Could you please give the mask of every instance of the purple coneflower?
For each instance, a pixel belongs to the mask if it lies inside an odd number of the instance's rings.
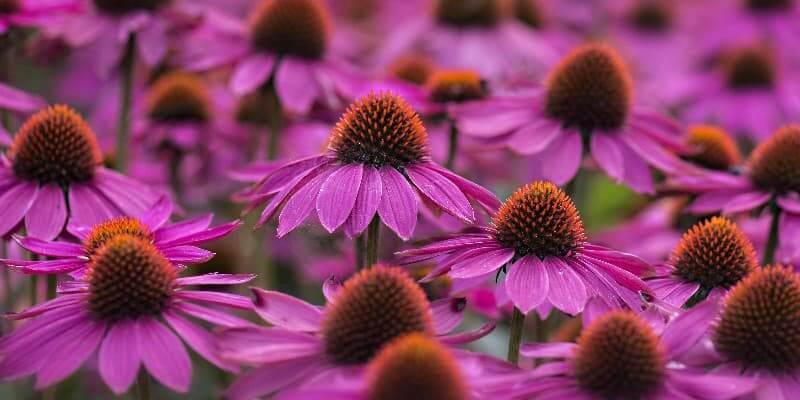
[[[0,4],[0,35],[4,34],[13,26],[20,26],[24,27],[33,26],[41,26],[47,22],[58,18],[59,14],[66,12],[77,11],[79,8],[79,0],[3,0]]]
[[[224,285],[244,283],[253,279],[254,275],[234,275],[212,274],[179,278],[177,269],[153,243],[135,235],[119,234],[105,242],[91,259],[86,274],[81,280],[63,283],[58,297],[19,313],[8,315],[13,320],[33,319],[0,340],[0,378],[7,380],[36,375],[36,389],[43,389],[65,379],[96,352],[100,376],[115,394],[121,394],[129,390],[142,364],[149,374],[171,390],[185,393],[190,386],[192,365],[182,341],[211,363],[228,371],[236,371],[237,367],[215,355],[212,335],[185,317],[192,317],[215,325],[229,327],[251,325],[246,321],[229,314],[216,307],[248,310],[253,308],[248,298],[227,293],[187,290],[190,285]]]
[[[780,129],[769,138],[757,146],[750,156],[745,167],[738,174],[709,170],[674,176],[670,185],[699,195],[689,207],[689,211],[701,214],[706,214],[721,211],[727,214],[762,210],[766,207],[773,217],[763,264],[771,263],[778,244],[778,238],[794,231],[800,222],[800,181],[798,174],[797,155],[800,150],[800,125],[789,125]]]
[[[167,223],[172,211],[172,204],[163,198],[148,213],[139,218],[129,217],[116,217],[89,227],[85,226],[71,226],[66,229],[81,242],[67,241],[54,241],[50,242],[31,237],[15,237],[16,241],[24,248],[35,254],[48,257],[47,261],[33,261],[2,260],[2,263],[18,271],[29,274],[48,274],[69,273],[74,277],[81,277],[86,273],[98,251],[109,240],[121,234],[130,235],[146,241],[156,247],[168,261],[180,269],[189,264],[203,263],[211,259],[215,254],[196,245],[217,239],[234,231],[241,223],[237,221],[209,228],[213,216],[210,214],[175,223]]]
[[[721,302],[719,298],[712,298],[687,312],[687,318],[695,321],[685,335],[680,338],[683,347],[692,347],[692,357],[686,362],[717,365],[715,371],[759,379],[759,385],[753,397],[758,400],[794,399],[800,391],[800,303],[800,276],[789,267],[777,265],[758,269],[737,284]]]
[[[4,190],[0,198],[0,234],[4,235],[13,232],[24,218],[28,235],[45,240],[52,239],[62,232],[66,224],[88,226],[116,216],[142,214],[158,201],[159,195],[138,182],[103,167],[101,153],[94,133],[81,116],[67,106],[51,106],[35,114],[19,129],[7,154],[0,164],[0,178]]]
[[[255,2],[246,23],[217,13],[211,14],[205,24],[193,34],[193,44],[184,48],[180,56],[181,64],[192,70],[203,70],[230,63],[236,63],[230,84],[233,92],[239,95],[250,93],[271,84],[283,108],[297,114],[307,114],[315,104],[322,104],[331,109],[341,109],[350,99],[355,77],[350,68],[331,54],[329,44],[331,34],[330,17],[322,0],[260,0]]]
[[[353,367],[361,366],[372,360],[387,343],[406,334],[444,335],[451,331],[462,321],[464,307],[463,300],[447,299],[429,303],[422,289],[401,268],[377,266],[360,272],[340,286],[331,279],[322,287],[328,302],[323,309],[282,293],[253,288],[255,312],[274,327],[246,327],[227,329],[220,333],[219,340],[220,358],[256,368],[238,379],[227,391],[227,397],[233,399],[248,399],[299,387],[310,381],[336,376]],[[489,322],[477,331],[438,337],[442,342],[454,344],[470,342],[487,334],[493,329],[495,323]]]
[[[501,394],[524,377],[521,371],[508,364],[477,353],[450,350],[434,339],[418,333],[413,333],[394,340],[385,346],[366,367],[357,369],[348,379],[315,381],[299,390],[286,392],[279,396],[280,400],[336,399],[343,400],[405,400],[410,399],[429,400],[469,400],[506,398]]]
[[[419,117],[401,97],[389,93],[369,94],[356,101],[342,117],[332,131],[327,151],[323,154],[288,163],[268,174],[247,195],[255,205],[268,202],[259,220],[259,224],[266,222],[282,208],[278,221],[278,237],[283,236],[297,227],[315,210],[323,227],[330,233],[341,227],[349,237],[360,235],[372,221],[376,230],[380,220],[405,241],[410,238],[416,225],[418,209],[421,203],[451,215],[467,223],[475,221],[474,211],[468,197],[489,210],[500,203],[491,192],[443,168],[430,160],[426,130]]]
[[[675,399],[720,400],[733,399],[751,393],[755,385],[751,379],[741,377],[736,373],[726,374],[687,368],[676,360],[687,351],[686,340],[697,339],[691,335],[699,330],[695,320],[684,314],[673,320],[660,333],[639,316],[629,311],[616,310],[602,315],[593,320],[585,321],[588,326],[582,332],[576,343],[553,343],[524,345],[522,354],[529,357],[539,357],[557,360],[541,365],[532,374],[537,378],[517,392],[518,396],[526,395],[538,399],[569,399],[573,400],[616,399],[664,400]]]
[[[589,145],[592,157],[607,175],[639,192],[652,192],[654,188],[649,165],[666,172],[679,170],[683,165],[669,150],[684,150],[678,127],[671,120],[635,105],[631,77],[625,65],[613,49],[604,45],[588,44],[574,50],[550,74],[542,91],[531,94],[492,98],[484,102],[475,102],[469,107],[462,107],[457,117],[460,130],[463,134],[505,146],[518,153],[537,156],[533,159],[534,176],[561,184],[567,183],[577,174],[583,158],[584,144]]]
[[[759,266],[754,247],[745,235],[736,224],[724,217],[713,217],[697,224],[687,231],[673,251],[667,263],[656,267],[657,275],[652,279],[646,280],[656,297],[676,307],[681,307],[685,304],[692,305],[704,299],[714,291],[726,291],[733,286]]]

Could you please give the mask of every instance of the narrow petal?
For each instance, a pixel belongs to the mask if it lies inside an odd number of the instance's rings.
[[[490,321],[476,329],[445,336],[440,336],[439,339],[442,343],[457,345],[472,342],[486,336],[494,330],[496,326],[496,321]]]
[[[100,347],[98,361],[99,372],[103,380],[115,394],[120,395],[126,392],[132,384],[138,373],[141,360],[139,353],[137,333],[134,321],[121,321],[113,325],[109,330]]]
[[[210,291],[199,291],[192,290],[188,291],[181,291],[176,293],[176,297],[186,300],[205,302],[244,310],[249,310],[253,308],[252,303],[247,297],[230,293]]]
[[[107,220],[119,215],[121,211],[112,208],[107,200],[88,185],[82,184],[74,184],[70,186],[68,195],[70,211],[69,225],[88,226],[92,226],[96,224]]]
[[[535,343],[531,344],[523,344],[520,349],[520,354],[526,357],[537,358],[572,358],[574,352],[577,346],[575,343]]]
[[[583,154],[581,136],[575,132],[567,132],[555,141],[545,150],[540,155],[541,171],[544,178],[558,185],[562,185],[570,181],[576,175],[581,163]]]
[[[243,95],[252,92],[261,85],[266,82],[273,69],[274,62],[274,58],[260,54],[253,54],[239,63],[235,70],[231,79],[230,86],[233,93],[239,95]]]
[[[522,313],[527,314],[532,310],[539,306],[548,296],[549,286],[549,275],[542,262],[536,255],[529,255],[524,257],[509,267],[505,282],[506,293],[513,303]]]
[[[364,168],[363,164],[356,163],[343,166],[331,174],[320,188],[319,194],[316,200],[316,209],[321,223],[326,230],[331,233],[344,223],[350,215],[353,210],[358,196],[363,174]]]
[[[360,184],[357,196],[352,210],[344,225],[345,233],[351,237],[359,235],[365,230],[377,211],[382,197],[383,189],[379,170],[370,166],[365,166],[362,172],[362,180]]]
[[[439,174],[448,178],[467,195],[477,201],[489,214],[493,213],[501,206],[502,202],[489,190],[475,183],[463,178],[456,174],[434,163],[429,163],[419,168],[427,168],[435,171]]]
[[[412,235],[417,222],[418,200],[416,193],[405,177],[392,167],[383,167],[380,172],[383,190],[381,201],[378,208],[378,213],[382,221],[403,240],[408,240]]]
[[[31,207],[31,212],[28,212],[25,217],[25,224],[28,236],[45,240],[51,240],[60,234],[64,228],[67,217],[67,209],[64,193],[60,186],[53,184],[48,184],[40,187],[35,199]]]
[[[208,361],[220,368],[230,372],[238,373],[238,367],[234,364],[223,360],[217,355],[215,339],[211,334],[172,311],[167,310],[162,316],[173,329],[190,347]]]
[[[80,367],[95,351],[103,338],[106,328],[106,324],[93,321],[87,321],[87,323],[77,326],[73,332],[77,333],[70,342],[60,342],[58,346],[54,345],[48,356],[48,361],[44,363],[37,373],[36,388],[41,389],[49,386],[65,378]],[[62,336],[61,340],[66,340]]]
[[[190,358],[183,345],[176,335],[159,322],[151,317],[141,317],[136,322],[138,346],[143,364],[150,374],[165,386],[176,392],[183,393],[188,391],[192,373],[192,366]]]
[[[162,254],[168,259],[174,263],[185,264],[203,263],[213,258],[214,254],[213,252],[194,246],[179,246],[175,247],[172,247],[162,250]]]
[[[707,332],[711,323],[719,313],[720,305],[718,301],[709,300],[696,305],[689,310],[681,314],[669,323],[662,334],[662,342],[669,353],[671,359],[676,358],[691,349]]]
[[[411,166],[406,169],[408,176],[416,188],[431,201],[444,211],[458,218],[467,223],[475,222],[474,212],[468,200],[464,194],[456,185],[446,178],[429,169]]]
[[[158,245],[169,244],[178,240],[207,229],[210,225],[213,218],[213,214],[207,214],[202,216],[189,219],[173,224],[165,226],[155,231],[155,241]]]
[[[79,257],[85,255],[83,247],[79,244],[66,242],[55,241],[51,242],[30,237],[15,237],[18,244],[24,248],[34,253],[41,255],[55,257]]]
[[[296,114],[304,115],[308,113],[319,93],[319,87],[316,81],[313,67],[307,62],[291,57],[286,57],[281,60],[280,64],[277,68],[275,79],[276,90],[283,106],[288,110]]]
[[[155,66],[163,59],[167,52],[168,41],[166,29],[166,24],[164,20],[160,18],[154,18],[149,22],[145,28],[137,32],[137,45],[139,53],[146,64],[150,66]]]
[[[225,392],[225,398],[232,400],[249,400],[266,395],[290,386],[296,382],[300,382],[322,367],[322,363],[317,356],[282,361],[263,365],[258,368],[240,376]]]
[[[68,258],[66,259],[61,259],[37,262],[24,265],[15,265],[9,261],[7,264],[12,269],[28,274],[58,274],[67,273],[87,267],[87,261],[75,258]]]
[[[206,243],[227,235],[239,228],[243,223],[238,220],[193,233],[188,232],[184,232],[184,235],[176,237],[170,240],[165,240],[166,232],[162,231],[158,231],[156,236],[160,246],[164,247]],[[173,226],[169,228],[175,228]]]
[[[250,281],[257,276],[253,274],[226,274],[212,273],[203,275],[178,278],[176,282],[179,286],[200,285],[233,285],[245,283]]]
[[[153,207],[140,217],[140,220],[153,231],[159,229],[162,225],[168,221],[173,212],[174,206],[171,200],[167,196],[163,196],[152,206]]]
[[[740,194],[730,199],[724,206],[722,211],[726,214],[732,214],[742,212],[750,211],[766,203],[770,199],[771,195],[770,193],[758,191],[753,191]]]
[[[591,153],[593,158],[603,170],[606,174],[618,182],[621,182],[624,178],[625,169],[624,160],[618,139],[609,134],[598,133],[591,136]]]
[[[224,327],[234,327],[253,326],[253,323],[233,315],[227,312],[221,311],[191,303],[182,302],[174,304],[174,308],[188,315],[208,322],[212,324]]]
[[[318,308],[306,302],[289,295],[273,291],[268,291],[258,288],[251,288],[254,297],[253,302],[255,306],[255,310],[264,320],[278,326],[284,327],[288,329],[311,332],[318,331],[320,327],[322,314]]]
[[[463,319],[466,306],[466,299],[460,298],[445,298],[431,302],[431,311],[433,315],[434,326],[434,330],[437,335],[442,335],[450,332],[458,326]]]
[[[547,271],[549,284],[548,299],[555,307],[568,314],[575,315],[582,311],[588,299],[586,288],[582,279],[567,263],[556,257],[547,257],[542,264]]]
[[[323,173],[316,176],[296,191],[286,202],[278,218],[277,236],[281,238],[302,224],[315,208],[320,191],[320,189],[330,175],[329,173]]]
[[[720,375],[712,373],[702,375],[690,372],[677,371],[671,374],[670,380],[671,386],[680,390],[687,395],[688,398],[697,399],[736,399],[751,393],[757,388],[758,380],[753,378],[738,375],[728,376]],[[799,393],[790,393],[796,395]],[[792,397],[785,397],[788,399]]]
[[[18,225],[30,208],[36,199],[38,191],[38,185],[30,183],[23,182],[4,189],[3,193],[0,196],[0,237],[9,233]]]
[[[453,265],[449,275],[455,278],[469,278],[486,274],[497,270],[510,261],[514,255],[514,249],[501,248],[496,250],[491,250],[479,256],[473,257]]]

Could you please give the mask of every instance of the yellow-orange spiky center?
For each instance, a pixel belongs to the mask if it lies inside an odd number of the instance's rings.
[[[800,192],[800,151],[800,125],[790,125],[780,129],[756,148],[750,156],[749,165],[751,179],[756,186],[762,189],[780,192]]]
[[[428,80],[427,85],[430,92],[431,99],[437,102],[461,102],[480,99],[484,97],[486,92],[484,83],[480,76],[477,72],[469,70],[441,70],[433,73]]]
[[[722,65],[727,85],[730,89],[742,90],[764,88],[769,88],[774,86],[776,79],[776,66],[773,53],[768,49],[762,46],[753,46],[739,49],[723,56]]]
[[[376,266],[363,271],[346,281],[335,302],[327,307],[322,324],[325,352],[332,361],[339,364],[358,364],[368,362],[386,344],[403,335],[411,333],[431,334],[434,330],[428,302],[422,289],[408,275],[405,271],[397,267]]]
[[[642,1],[634,7],[629,14],[628,18],[632,26],[641,31],[658,33],[666,31],[671,27],[673,16],[673,11],[667,2],[659,0]]]
[[[141,316],[160,314],[168,304],[174,291],[177,274],[176,269],[152,243],[130,235],[120,235],[111,239],[99,248],[89,264],[87,279],[89,283],[89,308],[97,318],[109,321],[115,321],[123,319],[135,319]]]
[[[724,130],[719,127],[711,125],[696,125],[691,127],[688,132],[687,144],[693,148],[694,152],[685,158],[691,161],[706,168],[717,170],[727,170],[737,165],[741,162],[742,158],[736,143]]]
[[[793,4],[793,0],[745,0],[745,4],[748,9],[753,12],[757,13],[761,13],[790,10]]]
[[[207,122],[211,117],[211,100],[206,86],[200,78],[194,75],[182,72],[170,72],[156,80],[149,90],[146,99],[146,108],[149,118],[159,121],[168,122]]]
[[[502,12],[500,1],[496,0],[437,0],[435,7],[435,14],[437,18],[441,23],[461,28],[478,27],[490,27],[495,25],[500,20]]]
[[[496,229],[496,239],[507,247],[514,248],[518,256],[533,254],[543,259],[548,256],[563,257],[578,249],[586,240],[585,230],[578,211],[570,197],[555,185],[549,182],[539,181],[522,187],[510,196],[492,219]]]
[[[419,55],[409,55],[398,58],[389,68],[389,75],[395,78],[418,85],[423,85],[427,83],[429,78],[436,68],[433,62],[427,57]]]
[[[445,347],[434,339],[420,334],[410,334],[397,339],[384,347],[370,364],[367,373],[367,400],[463,400],[469,398],[469,390],[455,358]]]
[[[41,183],[56,183],[66,187],[72,183],[86,182],[94,177],[95,170],[102,162],[102,155],[94,133],[84,119],[76,112],[67,106],[55,105],[38,112],[28,119],[19,130],[9,151],[9,157],[12,162],[15,175],[20,178]]]
[[[342,163],[360,163],[378,166],[388,165],[401,167],[421,161],[428,157],[427,132],[419,116],[403,98],[391,93],[386,92],[376,94],[372,93],[355,101],[344,114],[334,128],[330,138],[329,147]]]
[[[550,74],[546,82],[545,111],[550,117],[561,121],[564,126],[579,129],[583,132],[591,132],[595,130],[614,131],[623,126],[630,111],[632,100],[632,83],[628,69],[615,50],[605,45],[589,44],[575,49],[559,63]]]
[[[93,255],[112,238],[122,235],[132,236],[152,243],[154,240],[154,235],[148,227],[138,219],[124,216],[107,220],[94,226],[83,242],[84,248],[88,255]]]
[[[699,283],[703,288],[710,289],[719,287],[728,289],[733,286],[758,267],[758,263],[754,247],[746,236],[736,224],[724,217],[715,217],[697,224],[687,231],[671,254],[670,262],[675,268],[675,274],[685,280]]]
[[[658,337],[650,326],[638,316],[628,311],[612,311],[600,317],[585,329],[578,339],[574,364],[575,374],[578,384],[585,390],[595,394],[600,398],[609,399],[642,399],[653,393],[663,381],[665,374],[666,357]]]
[[[251,41],[256,48],[275,54],[295,56],[308,59],[321,59],[326,51],[331,29],[331,23],[329,14],[322,0],[260,0],[250,15],[250,27]]]
[[[513,14],[517,19],[533,29],[540,29],[544,27],[546,23],[546,17],[542,8],[538,0],[513,0],[512,9]]]
[[[95,7],[102,12],[114,15],[118,15],[140,11],[154,11],[167,5],[172,1],[170,0],[93,0]]]
[[[714,333],[714,342],[717,350],[729,358],[739,362],[746,369],[766,369],[773,372],[793,372],[800,368],[800,278],[790,267],[770,266],[755,271],[732,289],[726,298],[723,312]]]

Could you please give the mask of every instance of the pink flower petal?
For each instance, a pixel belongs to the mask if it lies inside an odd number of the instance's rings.
[[[555,307],[568,314],[574,315],[580,313],[583,309],[588,299],[586,288],[582,279],[573,269],[572,267],[557,257],[546,257],[542,264],[547,271],[549,284],[548,299]]]
[[[277,67],[275,79],[275,88],[283,106],[291,112],[303,115],[307,114],[310,110],[319,93],[319,87],[315,73],[314,67],[308,62],[291,57],[283,57]]]
[[[32,183],[22,182],[21,183],[5,188],[0,196],[0,236],[3,236],[11,232],[20,222],[33,204],[37,197],[38,191],[38,185]]]
[[[48,184],[40,187],[37,196],[25,218],[25,223],[28,236],[45,240],[51,240],[60,234],[64,228],[67,217],[67,210],[64,193],[60,186],[53,184]]]
[[[344,225],[344,231],[348,236],[353,237],[361,234],[372,220],[379,207],[383,193],[383,187],[379,170],[371,166],[364,166],[362,174],[362,180],[359,186],[358,194],[351,212],[347,220]]]
[[[405,169],[408,176],[416,188],[427,198],[443,210],[467,223],[475,222],[474,212],[468,200],[462,191],[453,183],[446,178],[429,169],[421,168],[415,166],[411,166]]]
[[[592,157],[606,174],[618,182],[623,181],[625,172],[624,158],[620,149],[621,144],[618,141],[612,134],[596,133],[591,136],[591,151]]]
[[[135,323],[137,330],[138,346],[143,364],[147,370],[153,377],[171,390],[181,393],[187,392],[191,381],[192,369],[191,360],[183,345],[176,335],[159,322],[151,317],[140,317]]]
[[[253,54],[241,61],[234,71],[230,82],[231,90],[234,94],[243,95],[253,91],[266,82],[273,69],[274,61],[273,57],[260,54]]]
[[[216,348],[216,342],[214,336],[200,327],[190,322],[176,313],[168,310],[162,315],[167,322],[190,347],[204,358],[216,366],[230,372],[238,373],[238,367],[234,364],[221,359],[217,353]]]
[[[505,284],[506,292],[509,298],[513,303],[522,313],[527,314],[544,302],[547,297],[549,289],[549,283],[548,274],[541,260],[536,255],[529,255],[522,258],[508,268],[508,274],[505,279]]]
[[[251,288],[254,298],[255,311],[264,319],[272,324],[294,330],[313,332],[318,331],[320,327],[322,314],[318,308],[306,302],[289,295],[278,292],[265,290],[258,288]]]
[[[356,163],[343,166],[331,173],[319,190],[319,194],[316,200],[316,208],[321,224],[330,234],[345,222],[352,212],[358,197],[364,169],[363,164]],[[367,169],[372,168],[368,166]]]
[[[112,390],[115,394],[120,395],[126,392],[134,381],[137,375],[141,361],[139,353],[138,342],[135,321],[120,321],[110,328],[100,347],[98,361],[99,372],[103,380]]]
[[[380,203],[378,207],[378,213],[383,223],[398,235],[401,239],[406,240],[410,239],[416,225],[418,208],[418,198],[412,187],[408,182],[405,177],[392,167],[387,166],[380,169],[383,192]]]

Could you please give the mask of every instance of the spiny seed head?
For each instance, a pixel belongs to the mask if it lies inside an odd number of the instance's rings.
[[[545,112],[551,117],[559,120],[567,127],[578,128],[585,132],[591,132],[595,130],[615,130],[623,126],[630,111],[632,100],[632,81],[627,67],[615,50],[608,46],[597,44],[587,44],[574,50],[560,62],[558,66],[551,72],[546,82]]]
[[[358,364],[367,362],[387,343],[405,334],[414,333],[433,334],[433,325],[428,302],[423,291],[404,271],[397,267],[374,266],[357,274],[346,282],[337,297],[336,302],[328,306],[322,323],[325,351],[332,361],[339,364]]]
[[[93,178],[96,168],[102,164],[102,155],[94,133],[84,119],[71,108],[61,105],[56,105],[37,112],[26,121],[19,130],[9,151],[9,157],[12,162],[15,175],[20,178],[41,183],[56,183],[63,186],[87,181]]]
[[[748,89],[769,88],[774,85],[776,78],[776,65],[773,53],[767,48],[763,46],[752,46],[739,49],[731,52],[725,55],[722,60],[722,65],[727,85],[729,88],[743,90]]]
[[[508,198],[492,219],[496,229],[496,240],[515,250],[518,256],[533,254],[543,259],[548,256],[563,257],[579,248],[586,240],[585,230],[578,211],[570,197],[551,182],[538,181],[520,188]]]
[[[638,316],[628,311],[612,311],[600,317],[585,329],[578,339],[574,365],[575,373],[578,384],[584,389],[606,399],[643,399],[657,389],[663,380],[665,374],[666,356],[658,338],[652,328]]]
[[[441,70],[433,73],[428,80],[427,84],[432,100],[439,102],[461,102],[480,99],[485,96],[485,86],[483,81],[477,72],[469,70]]]
[[[100,248],[89,264],[87,276],[89,284],[89,306],[94,315],[103,320],[114,321],[125,319],[135,319],[141,316],[160,314],[167,305],[173,293],[177,274],[176,269],[152,243],[130,235],[117,235]]]
[[[0,14],[10,14],[15,12],[20,9],[20,5],[19,0],[0,0]]]
[[[448,350],[434,339],[420,334],[410,334],[395,340],[384,347],[370,364],[367,373],[367,400],[463,400],[469,398],[469,391],[455,359]]]
[[[146,99],[146,107],[148,116],[154,120],[168,122],[207,122],[211,117],[211,99],[205,84],[198,76],[182,72],[171,72],[159,77],[149,89]]]
[[[795,191],[800,192],[800,150],[800,125],[794,124],[779,129],[768,139],[764,141],[753,151],[748,162],[749,166],[751,179],[756,186],[763,189],[781,192]]]
[[[712,217],[711,219],[698,223],[685,233],[671,255],[670,264],[676,268],[675,274],[685,280],[699,283],[704,288],[730,288],[758,267],[755,249],[747,237],[736,224],[724,217]]]
[[[139,220],[131,217],[124,216],[113,218],[93,226],[89,234],[84,240],[84,248],[89,255],[93,255],[112,238],[122,235],[132,236],[152,243],[154,239],[154,235],[146,225]]]
[[[672,23],[673,15],[673,11],[667,2],[658,0],[651,0],[637,3],[629,14],[628,18],[632,26],[640,31],[658,33],[668,30]]]
[[[778,265],[756,270],[733,288],[726,298],[724,308],[714,334],[714,341],[716,349],[727,357],[740,363],[746,369],[755,368],[778,372],[792,372],[800,368],[800,277],[791,268]]]
[[[322,0],[260,0],[256,5],[250,16],[250,27],[251,41],[255,47],[264,51],[284,55],[295,56],[308,59],[321,59],[325,53],[331,30],[331,24],[328,12]]]
[[[687,144],[697,151],[686,158],[703,167],[716,170],[727,170],[737,165],[741,162],[741,155],[735,141],[720,127],[711,125],[697,125],[690,127],[688,133]]]
[[[512,7],[512,12],[515,17],[526,25],[534,29],[542,29],[546,22],[546,18],[544,13],[538,0],[513,0]]]
[[[783,11],[791,9],[793,4],[793,0],[745,0],[745,4],[748,9],[753,12],[759,13],[764,12],[768,12]]]
[[[421,161],[428,158],[427,133],[419,116],[402,97],[388,92],[372,93],[355,101],[344,114],[334,128],[330,138],[329,147],[343,163],[360,163],[378,166],[388,165],[401,167]]]
[[[137,11],[154,11],[169,4],[172,0],[93,0],[95,6],[98,10],[108,14],[117,15],[136,12]]]
[[[433,62],[427,57],[420,55],[407,55],[399,58],[389,67],[389,76],[418,85],[423,85],[427,83],[430,76],[436,68]]]
[[[502,8],[499,0],[437,0],[435,7],[435,14],[439,22],[461,28],[478,27],[490,27],[495,25],[499,21],[502,16]]]

